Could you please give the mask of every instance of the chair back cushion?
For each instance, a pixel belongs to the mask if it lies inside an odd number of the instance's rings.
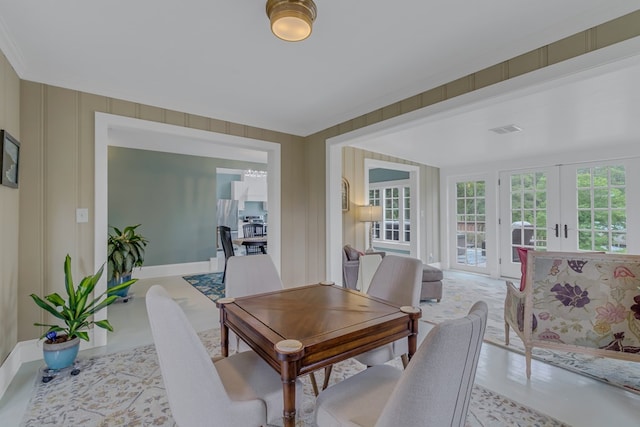
[[[447,321],[435,326],[429,333],[411,360],[387,402],[376,424],[377,427],[418,426],[428,425],[439,426],[464,426],[483,338],[486,327],[488,309],[486,303],[480,301],[473,305],[468,315],[464,318]]]
[[[197,426],[210,425],[211,420],[219,418],[221,409],[230,405],[230,400],[225,392],[224,387],[206,350],[182,310],[175,301],[170,298],[165,289],[158,285],[153,285],[146,294],[146,303],[151,329],[157,352],[158,359],[172,414],[177,424],[181,426]]]
[[[225,297],[240,297],[254,294],[281,290],[283,287],[280,277],[269,255],[253,255],[251,256],[241,256],[233,257],[228,260],[225,287]]]
[[[225,259],[227,259],[235,255],[233,245],[231,233],[231,229],[226,226],[219,226],[218,228],[219,230],[221,243],[224,251]]]
[[[414,258],[389,255],[383,258],[372,278],[367,293],[373,296],[387,300],[401,306],[419,306],[422,281],[422,271],[423,265],[421,260]]]

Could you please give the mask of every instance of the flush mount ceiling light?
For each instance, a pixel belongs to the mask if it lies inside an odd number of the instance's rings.
[[[317,15],[316,4],[311,0],[268,0],[266,4],[266,13],[270,20],[271,28],[274,35],[282,40],[295,42],[304,40],[312,33],[312,25]]]

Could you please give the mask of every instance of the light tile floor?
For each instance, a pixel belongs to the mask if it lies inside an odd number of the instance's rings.
[[[493,345],[485,344],[482,350],[476,378],[477,383],[483,386],[573,426],[640,426],[640,395],[629,392],[534,360],[532,364],[532,380],[526,380],[523,356]],[[144,297],[147,289],[154,284],[160,284],[167,288],[173,298],[179,301],[196,330],[200,331],[218,326],[219,318],[215,305],[207,298],[178,277],[140,280],[132,290],[134,297],[127,303],[119,303],[109,307],[109,318],[115,329],[114,333],[109,334],[109,342],[106,347],[84,351],[83,355],[88,356],[117,352],[152,343],[152,339],[147,318]],[[0,425],[5,426],[18,426],[29,401],[41,362],[31,362],[23,365],[0,402]],[[486,278],[487,283],[504,286],[503,281]],[[467,273],[446,273],[454,275]]]

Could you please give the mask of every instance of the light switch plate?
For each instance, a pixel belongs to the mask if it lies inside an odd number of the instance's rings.
[[[76,211],[76,222],[79,223],[87,223],[89,219],[88,214],[88,209],[86,208],[78,208]]]

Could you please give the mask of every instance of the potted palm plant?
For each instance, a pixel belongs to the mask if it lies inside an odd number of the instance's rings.
[[[71,270],[71,257],[67,254],[64,264],[66,299],[54,292],[42,298],[34,294],[30,295],[36,304],[57,319],[61,320],[65,325],[34,323],[35,326],[44,326],[49,328],[40,338],[46,338],[43,344],[43,353],[45,361],[49,369],[58,370],[70,366],[75,361],[79,348],[80,338],[89,342],[89,336],[86,330],[93,325],[113,332],[113,328],[107,319],[97,321],[93,319],[94,314],[116,301],[118,297],[114,295],[108,295],[108,290],[96,297],[92,297],[93,291],[103,272],[104,264],[97,273],[83,278],[76,288],[74,285]],[[135,283],[137,279],[123,283],[112,290],[116,291]]]
[[[107,272],[109,292],[120,297],[127,297],[129,287],[123,288],[119,285],[130,280],[132,272],[135,267],[140,267],[144,264],[145,248],[148,242],[141,234],[135,231],[142,224],[138,224],[133,226],[128,226],[121,230],[115,227],[110,226],[111,231],[108,236],[107,265]],[[118,290],[113,289],[118,286]]]

